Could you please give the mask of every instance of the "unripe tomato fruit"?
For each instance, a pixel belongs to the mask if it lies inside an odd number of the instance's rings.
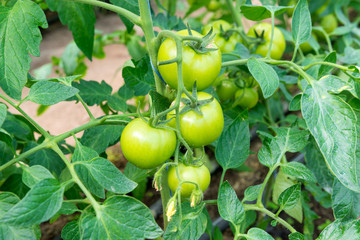
[[[202,106],[200,108],[202,115],[199,114],[192,110],[187,112],[180,115],[180,131],[184,139],[190,146],[195,147],[199,147],[210,144],[217,139],[220,135],[223,129],[224,125],[224,119],[222,109],[218,101],[214,98],[212,102]],[[210,99],[212,97],[210,94],[203,92],[198,92],[198,100]],[[168,123],[171,127],[176,128],[176,119],[174,119]],[[171,111],[167,116],[168,120],[169,118],[174,117],[175,111]],[[181,97],[187,98],[184,93]],[[181,112],[183,106],[179,108]]]
[[[221,102],[222,102],[233,99],[236,92],[236,91],[240,89],[238,88],[233,80],[227,79],[225,81],[224,79],[216,89],[216,92]]]
[[[259,37],[260,35],[261,37],[262,32],[264,32],[264,38],[265,42],[257,46],[255,53],[264,56],[262,57],[266,57],[268,50],[270,46],[271,36],[272,25],[270,23],[262,22],[256,24],[250,28],[248,33],[246,34],[251,37],[256,37],[255,31]],[[276,59],[277,60],[281,58],[285,50],[286,44],[285,39],[280,29],[276,27],[274,27],[274,33],[272,46],[270,55],[272,59]]]
[[[337,18],[336,18],[334,14],[330,14],[323,17],[322,16],[321,23],[320,23],[324,30],[328,33],[330,33],[334,31],[338,26]]]
[[[221,4],[219,0],[211,0],[207,6],[205,7],[210,11],[214,11],[218,10],[221,6]]]
[[[172,156],[175,150],[176,146],[176,135],[174,131],[166,129],[154,128],[150,126],[147,122],[140,118],[138,118],[131,121],[124,129],[122,133],[120,142],[122,151],[125,157],[129,162],[138,167],[143,169],[147,169],[154,168],[162,164]]]
[[[240,35],[236,33],[234,33],[227,39],[225,39],[221,32],[221,26],[224,32],[232,28],[231,24],[223,20],[218,20],[208,24],[204,27],[202,32],[205,36],[210,30],[212,26],[213,27],[213,31],[216,35],[214,38],[214,40],[219,47],[221,51],[222,52],[226,53],[228,52],[232,52],[235,48],[236,44],[242,42],[241,39]]]
[[[258,92],[253,88],[242,88],[244,89],[239,89],[235,94],[235,101],[236,105],[243,107],[241,108],[246,108],[250,109],[254,107],[257,103],[259,98]]]
[[[200,189],[204,191],[208,188],[211,178],[210,173],[207,167],[203,165],[199,167],[195,166],[187,166],[179,162],[178,167],[179,174],[181,180],[193,182],[198,184]],[[171,189],[174,193],[179,186],[179,180],[176,173],[176,166],[171,166],[168,172],[168,184]],[[181,186],[181,196],[185,198],[190,197],[191,193],[195,188],[195,185],[191,183],[183,183]]]
[[[191,90],[196,80],[197,90],[203,90],[209,87],[215,80],[220,73],[221,65],[221,53],[214,41],[211,41],[207,48],[214,48],[218,50],[214,51],[210,51],[206,53],[196,53],[190,46],[186,46],[184,40],[182,48],[182,71],[183,81],[186,89]],[[173,88],[177,89],[178,84],[177,71],[177,63],[170,63],[172,64],[160,65],[158,66],[160,73],[167,84],[168,84]],[[176,44],[173,39],[167,38],[161,43],[158,53],[158,62],[172,59],[176,57]],[[185,36],[189,35],[187,30],[181,30],[177,34]],[[192,31],[192,35],[198,37],[202,37],[202,35],[196,31]]]

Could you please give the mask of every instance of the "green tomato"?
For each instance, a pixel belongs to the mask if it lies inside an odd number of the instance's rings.
[[[187,166],[179,162],[178,167],[179,176],[182,181],[187,181],[196,183],[203,192],[207,189],[210,183],[211,178],[210,173],[207,167],[203,165],[199,167],[195,166]],[[176,166],[170,166],[168,173],[168,184],[173,193],[179,186],[179,179],[176,173]],[[180,192],[182,197],[186,198],[190,197],[191,193],[195,189],[195,185],[191,183],[182,183]]]
[[[262,57],[266,57],[267,53],[270,46],[271,36],[272,25],[270,23],[262,22],[258,23],[251,27],[247,35],[256,38],[256,32],[258,36],[261,36],[262,32],[264,32],[264,38],[265,42],[257,46],[255,53],[264,56]],[[286,44],[285,39],[280,29],[276,27],[274,27],[274,33],[272,46],[270,55],[272,59],[276,59],[277,60],[281,58],[285,50]]]
[[[242,88],[244,89],[239,89],[235,94],[235,105],[242,106],[240,107],[250,109],[254,107],[255,107],[258,101],[259,97],[258,92],[253,88]]]
[[[337,18],[336,18],[334,14],[330,14],[323,17],[322,16],[321,23],[320,23],[324,30],[328,33],[330,33],[334,31],[338,26]]]
[[[212,102],[202,106],[200,108],[202,115],[200,115],[192,110],[187,112],[180,115],[180,130],[181,134],[184,139],[190,146],[195,147],[199,147],[207,145],[211,143],[217,139],[220,135],[223,129],[224,125],[224,119],[222,109],[218,101],[214,98]],[[198,92],[197,94],[198,100],[203,100],[213,98],[210,94],[203,92]],[[174,119],[168,123],[171,127],[176,128],[176,120]],[[175,112],[174,110],[167,114],[168,119],[174,117]],[[183,93],[182,97],[187,98]],[[180,111],[184,107],[180,106]]]
[[[175,150],[176,146],[176,135],[174,131],[166,129],[154,128],[150,126],[147,122],[140,118],[138,118],[131,121],[124,129],[122,133],[120,142],[122,151],[125,157],[129,162],[138,167],[143,169],[147,169],[154,168],[162,164],[170,158],[173,154]]]
[[[234,32],[229,37],[225,38],[221,32],[221,26],[224,32],[232,28],[231,24],[223,20],[218,20],[213,22],[206,25],[203,29],[202,33],[205,35],[210,31],[211,27],[213,27],[213,32],[217,35],[213,38],[216,43],[220,48],[221,52],[228,53],[226,52],[231,52],[234,50],[237,43],[241,43],[241,39],[240,35]]]
[[[185,41],[182,46],[182,73],[184,85],[189,90],[191,91],[196,80],[197,90],[203,90],[209,87],[215,80],[220,73],[221,65],[221,53],[219,49],[202,54],[196,52],[189,46],[185,45]],[[158,66],[160,73],[167,84],[168,84],[173,88],[177,89],[178,84],[177,69],[177,63],[172,63],[170,64],[162,65]],[[162,43],[158,51],[158,62],[172,59],[176,57],[176,44],[173,39],[167,38]],[[214,41],[211,41],[207,47],[208,48],[218,48]],[[188,36],[188,30],[182,30],[177,33],[183,36]],[[191,31],[193,36],[201,37],[203,36],[195,31]]]
[[[234,81],[229,79],[225,79],[227,80],[223,80],[220,84],[216,89],[216,92],[221,102],[222,102],[233,99],[237,90],[239,89],[236,85]]]
[[[221,5],[220,1],[215,0],[211,0],[207,6],[207,8],[209,11],[213,11],[213,12],[217,10],[221,7]]]
[[[300,46],[301,50],[305,53],[311,52],[313,49],[309,43],[310,42],[304,42],[306,43],[302,43]],[[313,38],[317,41],[318,40],[316,35],[313,33],[311,34]]]

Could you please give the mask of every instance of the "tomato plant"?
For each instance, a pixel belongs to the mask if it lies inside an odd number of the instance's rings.
[[[98,1],[94,0],[0,0],[0,100],[0,239],[52,239],[74,240],[105,239],[246,239],[316,239],[321,240],[360,239],[360,143],[360,29],[359,0],[336,1],[278,0],[274,1],[192,0],[187,1],[157,0]],[[65,224],[61,231],[48,229]]]
[[[161,165],[170,158],[173,154],[175,150],[176,146],[176,137],[175,133],[171,130],[164,129],[152,127],[146,122],[142,118],[137,118],[129,123],[125,128],[122,133],[121,138],[121,148],[123,153],[127,160],[136,166],[140,168],[147,169],[154,168]]]
[[[182,197],[189,198],[192,192],[192,191],[196,189],[196,183],[202,192],[203,192],[207,189],[210,183],[211,178],[210,173],[208,169],[205,165],[199,166],[201,167],[195,166],[187,166],[181,163],[180,162],[177,168],[179,172],[179,179],[177,176],[176,167],[171,167],[168,172],[168,182],[170,189],[175,193],[180,184],[180,181],[185,182],[181,184],[181,188],[180,192]]]

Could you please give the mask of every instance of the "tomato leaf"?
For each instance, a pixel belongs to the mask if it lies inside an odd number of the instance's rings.
[[[277,74],[274,69],[265,63],[256,59],[257,58],[250,58],[247,64],[250,72],[259,84],[265,98],[270,98],[268,97],[272,96],[279,86],[279,78]]]
[[[35,240],[39,237],[37,233],[38,233],[39,227],[26,227],[12,226],[8,224],[6,224],[0,223],[0,236],[2,236],[7,239],[24,239]],[[4,214],[17,203],[21,200],[14,194],[9,192],[2,192],[4,193],[0,193],[0,217]]]
[[[296,206],[300,199],[301,189],[301,184],[299,183],[294,185],[293,185],[286,189],[279,195],[278,202],[280,206],[280,208],[286,210],[294,208]]]
[[[338,219],[342,219],[346,218],[346,220],[351,219],[356,219],[360,214],[360,194],[352,191],[347,188],[343,185],[337,180],[334,181],[332,196],[332,206],[334,213],[335,218]]]
[[[269,18],[271,18],[271,12],[274,12],[274,16],[279,15],[286,11],[287,9],[291,9],[293,7],[291,6],[280,6],[262,5],[264,6],[252,5],[244,4],[240,6],[241,12],[247,19],[254,21],[260,21]]]
[[[137,184],[129,179],[118,170],[111,162],[106,159],[98,157],[98,155],[93,149],[83,146],[78,140],[74,153],[72,161],[76,163],[75,168],[77,172],[87,188],[94,191],[95,194],[102,198],[105,198],[104,192],[104,188],[115,193],[124,194],[130,192],[135,188]]]
[[[0,52],[2,53],[0,56],[0,86],[9,96],[17,100],[21,100],[21,94],[22,90],[25,85],[28,71],[29,71],[31,59],[30,54],[34,56],[40,56],[39,47],[42,37],[38,27],[47,28],[48,26],[45,15],[41,8],[37,4],[32,1],[26,0],[17,0],[12,7],[8,7],[0,6],[0,34],[1,38],[0,45]]]
[[[111,3],[115,5],[123,8],[137,15],[141,14],[140,13],[138,1],[134,0],[110,0]],[[127,30],[129,33],[133,30],[134,24],[125,17],[121,15],[119,15],[120,19],[122,20],[125,25]]]
[[[75,95],[79,90],[77,89],[63,84],[50,81],[39,81],[32,86],[28,95],[25,99],[32,102],[44,105],[52,105],[58,103],[67,99]]]
[[[187,28],[186,27],[186,26],[180,17],[174,16],[169,15],[167,16],[162,13],[158,13],[153,19],[153,25],[156,26],[157,26],[164,30],[170,30],[179,31]]]
[[[223,131],[218,141],[215,151],[215,155],[218,162],[225,170],[232,168],[236,168],[243,164],[249,155],[250,141],[249,123],[246,115],[242,114],[236,118],[228,128]]]
[[[80,226],[78,221],[72,221],[68,223],[64,226],[64,227],[61,232],[61,236],[63,240],[76,240],[81,239],[80,232]]]
[[[317,239],[318,240],[328,240],[349,239],[359,239],[360,237],[360,220],[356,220],[348,222],[345,221],[343,222],[339,220],[336,220],[325,228],[321,233]]]
[[[281,169],[276,177],[274,185],[272,197],[273,201],[277,204],[279,203],[279,197],[283,191],[292,186],[296,183],[293,177],[284,174]],[[285,212],[289,215],[294,218],[299,222],[302,223],[303,219],[303,208],[301,202],[302,201],[297,201],[296,205],[291,209],[285,209]]]
[[[119,141],[122,132],[125,126],[121,125],[105,125],[101,126],[97,126],[86,130],[83,135],[81,139],[81,143],[85,146],[86,146],[94,150],[99,154],[105,151],[108,146],[115,143],[115,142]]]
[[[155,88],[155,81],[150,63],[150,60],[148,55],[147,55],[138,61],[132,60],[133,63],[135,67],[130,66],[124,67],[122,72],[123,76],[123,77],[128,88],[133,89],[134,91],[135,96],[147,95],[146,94],[151,90],[149,89]]]
[[[311,133],[314,137],[324,157],[331,172],[349,189],[360,192],[360,187],[356,173],[356,163],[355,152],[357,139],[356,132],[356,117],[352,108],[343,100],[340,97],[330,93],[333,89],[333,85],[327,84],[330,82],[342,86],[337,79],[331,76],[327,76],[308,85],[305,90],[302,97],[302,113],[304,118]]]
[[[276,133],[276,137],[266,136],[263,141],[263,145],[260,150],[258,154],[259,160],[262,164],[268,167],[271,167],[280,162],[282,156],[287,152],[297,152],[301,150],[306,146],[308,137],[309,135],[307,131],[296,129],[298,128],[275,128],[273,129]]]
[[[117,239],[121,240],[134,239],[153,239],[161,236],[162,232],[161,228],[156,223],[149,208],[139,201],[131,197],[125,195],[123,196],[114,196],[107,199],[97,211],[99,215],[95,216],[95,213],[86,213],[80,220],[80,226],[82,239],[86,240],[93,239]],[[194,238],[184,238],[187,239],[196,239]]]
[[[259,228],[251,228],[247,233],[246,239],[247,238],[249,240],[274,240],[274,238],[269,234],[265,231]]]
[[[332,66],[322,65],[321,65],[319,69],[318,77],[319,79],[327,74],[329,74],[333,68]],[[324,62],[336,63],[337,59],[336,52],[333,52],[331,53],[325,57]]]
[[[292,21],[292,25],[291,27],[293,39],[295,43],[296,47],[303,43],[309,40],[311,36],[312,26],[311,20],[311,16],[309,10],[307,0],[300,0],[297,4],[293,14]]]
[[[230,222],[235,226],[237,226],[241,224],[245,219],[245,210],[242,204],[238,198],[236,193],[235,191],[230,184],[227,181],[222,183],[219,190],[218,201],[218,208],[220,216],[224,219]]]
[[[311,171],[310,169],[309,169],[303,164],[299,162],[290,162],[283,165],[281,167],[282,171],[286,174],[294,177],[300,180],[304,180],[305,182],[309,182],[316,183],[316,179],[314,175]]]
[[[242,201],[244,202],[245,201],[252,201],[256,200],[260,192],[262,184],[257,184],[259,185],[250,186],[247,188],[246,189],[244,193],[244,197]]]
[[[308,168],[312,171],[314,176],[316,177],[317,181],[324,190],[330,193],[332,192],[332,188],[334,179],[334,177],[331,173],[326,165],[326,162],[315,141],[311,136],[310,142],[305,148],[305,156],[304,154],[306,164]]]
[[[298,94],[294,96],[289,105],[289,110],[292,111],[299,111],[301,108],[301,100],[302,94]]]
[[[299,232],[296,232],[289,234],[289,240],[305,240],[305,236]]]
[[[7,211],[6,215],[2,216],[0,219],[0,223],[6,223],[10,225],[20,226],[25,227],[29,227],[42,222],[49,220],[61,207],[63,201],[63,197],[64,191],[65,186],[60,184],[57,180],[53,179],[44,179],[38,183],[28,192],[24,198]]]
[[[87,58],[91,60],[92,56],[94,41],[94,34],[96,18],[93,8],[93,6],[87,4],[70,1],[47,0],[47,3],[51,11],[57,11],[60,19],[61,23],[68,26],[73,35],[74,40],[77,45],[87,57]]]
[[[49,170],[40,165],[35,165],[31,167],[24,166],[23,169],[22,181],[30,188],[31,188],[39,182],[44,179],[46,179],[50,178],[54,179],[54,177],[49,171]]]
[[[78,89],[79,90],[79,94],[86,104],[90,106],[96,105],[100,105],[103,101],[107,100],[111,95],[112,89],[112,87],[104,81],[100,83],[96,81],[90,81],[82,80],[82,79],[78,82],[73,82],[73,87]],[[76,100],[78,99],[74,97],[70,99],[68,100]]]

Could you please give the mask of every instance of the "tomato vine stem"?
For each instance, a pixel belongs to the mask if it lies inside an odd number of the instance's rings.
[[[267,209],[261,206],[259,207],[258,205],[252,204],[244,204],[245,211],[253,210],[262,212],[264,213],[278,222],[288,229],[291,233],[298,232],[292,226],[283,219],[281,217],[275,216],[277,215],[273,213]]]
[[[128,10],[124,8],[116,6],[115,5],[100,1],[96,0],[64,0],[66,1],[70,1],[75,2],[88,4],[94,6],[101,7],[108,10],[112,11],[120,15],[125,17],[129,20],[136,25],[141,26],[142,23],[141,22],[140,16],[135,14]]]

